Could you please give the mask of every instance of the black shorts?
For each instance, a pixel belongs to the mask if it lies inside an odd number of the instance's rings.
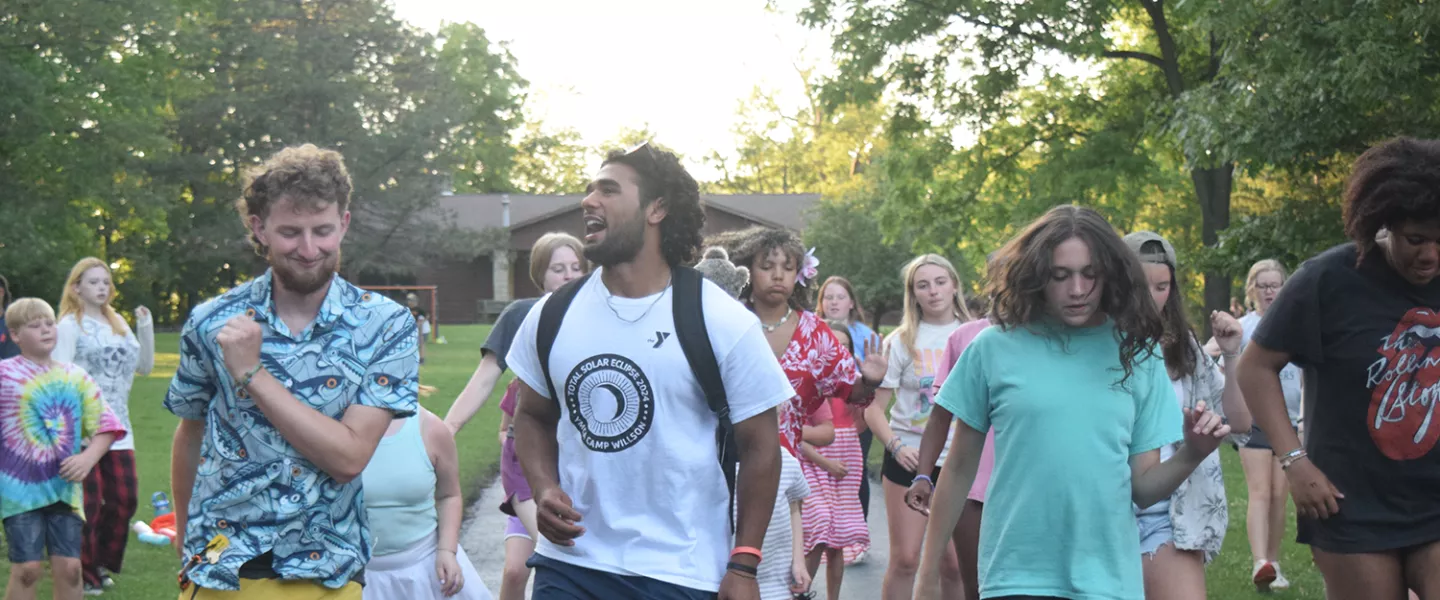
[[[916,473],[903,468],[890,452],[885,451],[882,467],[882,476],[886,479],[903,487],[907,488],[912,485]],[[935,466],[931,474],[932,483],[938,481],[942,467]]]
[[[1252,425],[1248,441],[1245,443],[1244,448],[1262,450],[1273,450],[1272,443],[1267,436],[1258,426]],[[1298,427],[1294,429],[1298,434]]]

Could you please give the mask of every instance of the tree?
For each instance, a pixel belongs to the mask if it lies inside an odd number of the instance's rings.
[[[886,106],[880,103],[826,107],[821,102],[818,86],[812,85],[810,71],[801,71],[800,78],[806,97],[805,105],[791,109],[782,108],[774,93],[756,88],[749,100],[740,105],[737,125],[732,129],[737,139],[737,151],[731,158],[714,151],[704,160],[721,173],[721,178],[708,187],[719,193],[820,193],[836,196],[853,191],[862,179],[863,172],[884,146],[883,131]]]
[[[531,194],[567,194],[580,192],[588,184],[593,163],[590,151],[581,144],[579,133],[571,128],[552,132],[545,131],[540,123],[532,121],[526,123],[523,133],[516,144],[514,161],[511,170],[511,183],[515,191]]]
[[[185,261],[172,269],[204,282],[237,270],[245,249],[228,207],[240,188],[242,172],[282,147],[307,142],[342,151],[354,182],[352,221],[341,268],[347,273],[408,271],[455,250],[448,241],[464,234],[426,217],[443,187],[452,179],[465,190],[507,190],[510,155],[508,132],[518,121],[524,81],[517,76],[509,53],[487,42],[481,29],[468,25],[446,25],[437,38],[397,21],[388,5],[378,0],[309,0],[300,3],[276,0],[235,3],[214,0],[181,31],[180,72],[197,74],[193,91],[176,100],[176,140],[182,155],[176,166],[185,187],[189,210],[173,212],[173,251]]]
[[[163,236],[163,205],[175,190],[148,169],[148,161],[168,150],[163,123],[157,116],[161,98],[150,84],[159,68],[155,57],[166,44],[165,33],[158,25],[171,17],[169,4],[144,0],[119,0],[103,3],[62,0],[54,2],[17,2],[0,7],[0,125],[0,202],[6,220],[4,237],[0,239],[0,262],[15,291],[56,301],[69,268],[77,258],[92,254],[104,256],[111,244],[141,245]]]
[[[805,245],[815,248],[820,261],[818,282],[832,275],[844,276],[854,286],[857,299],[870,315],[872,326],[878,329],[881,317],[887,313],[902,308],[904,291],[900,278],[903,267],[913,256],[910,250],[912,239],[886,239],[871,213],[879,202],[873,194],[870,201],[859,198],[822,201],[814,207],[804,234]]]
[[[1023,124],[1035,99],[1032,92],[1055,89],[1067,70],[1090,69],[1099,89],[1125,95],[1092,94],[1096,102],[1126,106],[1128,111],[1101,112],[1084,129],[1037,128],[1032,139],[999,136],[1012,144],[980,150],[1013,165],[1030,152],[1047,161],[1046,146],[1119,129],[1136,135],[1129,147],[1182,166],[1199,209],[1202,243],[1213,247],[1229,223],[1237,160],[1258,168],[1276,156],[1329,156],[1338,138],[1292,134],[1316,125],[1304,115],[1323,113],[1327,95],[1291,93],[1313,80],[1331,79],[1322,89],[1332,93],[1364,83],[1370,92],[1345,94],[1350,127],[1344,138],[1369,141],[1390,133],[1393,120],[1374,117],[1366,108],[1411,115],[1417,107],[1434,109],[1434,53],[1421,50],[1436,42],[1424,33],[1436,26],[1436,11],[1395,0],[1372,3],[1328,3],[1320,20],[1312,19],[1311,3],[1288,1],[1246,4],[1179,2],[1172,5],[1159,0],[1093,0],[1079,3],[1048,0],[1010,4],[977,0],[911,0],[882,4],[813,0],[801,19],[814,27],[834,27],[838,32],[833,46],[840,72],[827,88],[829,102],[864,100],[892,92],[901,99],[895,112],[902,124],[898,136],[930,131],[966,128],[982,132],[981,145],[998,141],[982,134],[993,128]],[[988,182],[988,170],[950,187],[936,185],[926,191],[935,196],[975,197]],[[1205,279],[1205,306],[1225,309],[1230,278],[1212,271]],[[1418,101],[1382,102],[1390,82],[1407,91],[1430,85]],[[1374,44],[1361,60],[1321,61],[1350,51],[1358,43]],[[948,148],[930,141],[921,145],[937,152]],[[1385,66],[1383,60],[1405,61],[1404,67]],[[1278,140],[1266,131],[1293,132]],[[972,219],[970,215],[951,215],[950,222]],[[1243,109],[1247,101],[1267,108]],[[1347,75],[1333,74],[1337,62]],[[1261,115],[1272,119],[1257,127]]]

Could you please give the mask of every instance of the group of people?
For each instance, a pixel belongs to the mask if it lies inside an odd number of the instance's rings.
[[[1397,138],[1362,154],[1346,188],[1345,230],[1353,241],[1307,261],[1293,278],[1274,260],[1258,261],[1246,276],[1246,315],[1212,312],[1204,343],[1187,320],[1180,257],[1167,239],[1145,230],[1121,236],[1097,211],[1056,206],[990,255],[979,310],[967,303],[957,270],[941,255],[921,255],[900,270],[905,300],[897,328],[883,339],[868,327],[854,287],[843,276],[818,280],[820,258],[792,232],[761,227],[704,238],[699,187],[674,155],[646,144],[608,154],[582,200],[584,232],[546,234],[531,250],[530,277],[547,295],[507,307],[486,341],[475,373],[443,419],[419,406],[419,329],[412,311],[335,275],[349,220],[350,181],[339,154],[309,145],[282,150],[247,176],[238,211],[269,271],[192,310],[181,334],[180,362],[164,405],[180,419],[171,451],[181,598],[352,599],[489,598],[458,542],[461,512],[455,436],[488,400],[506,370],[515,373],[500,402],[506,560],[501,600],[533,598],[805,599],[824,565],[829,599],[839,599],[846,565],[865,560],[869,546],[867,461],[872,439],[885,448],[881,478],[890,538],[882,598],[1205,599],[1207,564],[1219,553],[1230,516],[1218,448],[1228,439],[1239,449],[1250,500],[1246,518],[1257,590],[1288,586],[1278,561],[1288,492],[1294,491],[1301,543],[1309,544],[1331,599],[1440,599],[1440,502],[1432,411],[1440,369],[1432,341],[1440,322],[1440,142]],[[74,266],[57,314],[41,299],[4,297],[0,369],[0,505],[12,568],[6,598],[33,598],[48,555],[58,598],[100,592],[119,571],[137,495],[127,397],[134,376],[154,366],[154,330],[148,310],[136,309],[134,330],[109,304],[114,289],[107,264],[90,258]]]

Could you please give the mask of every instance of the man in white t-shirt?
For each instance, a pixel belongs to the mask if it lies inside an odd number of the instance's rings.
[[[538,528],[543,535],[529,564],[535,569],[534,598],[640,599],[759,599],[754,572],[777,492],[780,471],[776,405],[794,395],[753,314],[711,282],[704,282],[701,295],[705,325],[726,391],[739,454],[733,551],[728,489],[714,440],[719,417],[711,410],[675,334],[671,268],[689,263],[699,249],[704,218],[697,185],[672,154],[643,145],[626,152],[611,152],[583,199],[586,257],[600,267],[575,293],[552,346],[547,383],[537,348],[537,331],[548,297],[536,304],[518,331],[506,361],[522,383],[514,425],[518,456],[538,504]]]

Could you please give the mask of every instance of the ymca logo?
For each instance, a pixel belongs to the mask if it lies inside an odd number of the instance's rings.
[[[648,340],[646,341],[653,344],[652,348],[659,349],[672,334],[668,332],[657,331],[654,338]]]

